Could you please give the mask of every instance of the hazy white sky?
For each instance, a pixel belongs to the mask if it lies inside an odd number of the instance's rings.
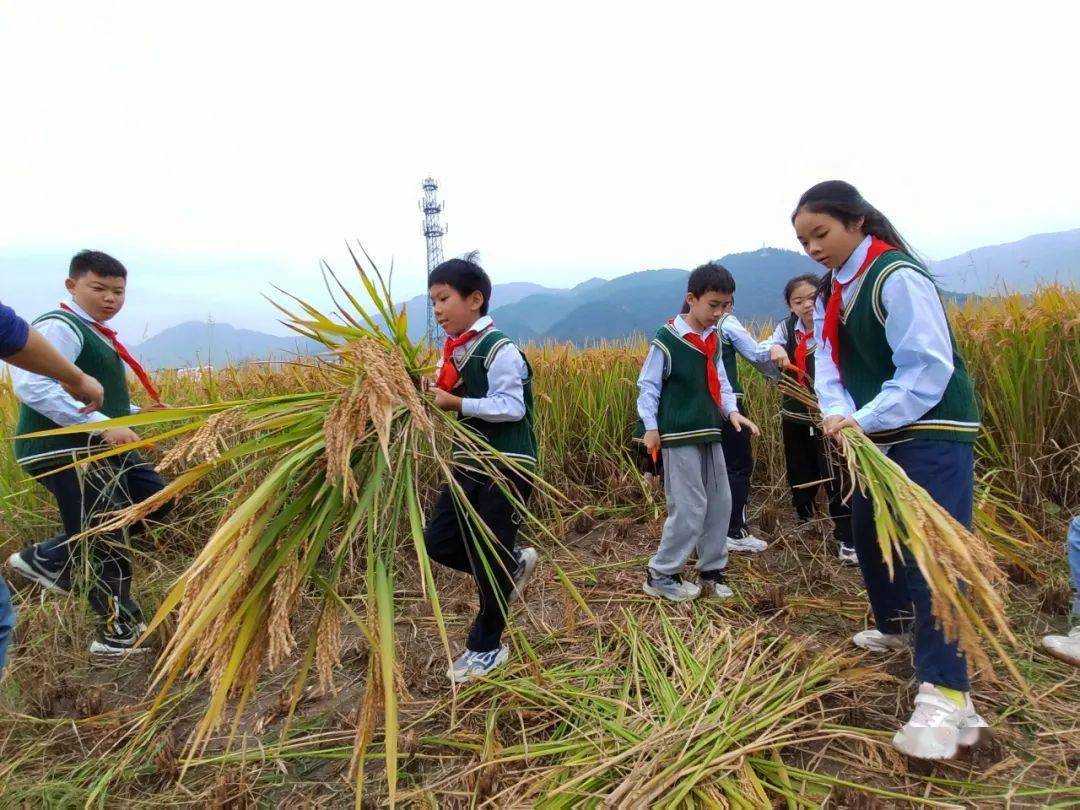
[[[25,2],[0,0],[0,259],[67,255],[84,246],[110,250],[129,265],[132,293],[120,327],[145,333],[193,316],[267,328],[274,312],[257,296],[272,284],[318,296],[317,259],[343,267],[343,239],[360,236],[375,257],[396,262],[395,287],[402,298],[423,290],[424,248],[417,205],[420,178],[433,173],[447,199],[447,255],[478,247],[495,281],[530,280],[559,286],[651,267],[687,267],[728,252],[768,245],[797,248],[787,219],[798,194],[817,180],[838,177],[855,182],[929,257],[942,258],[972,247],[1080,225],[1075,3],[974,3],[530,3]],[[32,312],[55,303],[65,267],[49,272],[5,260],[0,297]]]

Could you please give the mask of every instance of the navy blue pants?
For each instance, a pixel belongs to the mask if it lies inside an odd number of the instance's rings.
[[[747,532],[745,509],[749,494],[754,465],[751,442],[751,432],[745,427],[738,431],[732,426],[729,420],[723,419],[721,442],[731,494],[731,514],[727,535],[732,538],[742,538]],[[748,415],[742,400],[738,401],[738,410],[744,416]]]
[[[854,542],[878,630],[884,633],[913,633],[915,673],[920,681],[968,692],[969,684],[966,659],[954,643],[947,643],[932,613],[930,589],[913,559],[905,553],[904,566],[895,566],[895,577],[891,581],[877,542],[871,501],[857,492],[852,501],[852,527]],[[916,440],[893,445],[888,456],[961,524],[970,529],[972,522],[974,474],[972,444],[937,440]]]

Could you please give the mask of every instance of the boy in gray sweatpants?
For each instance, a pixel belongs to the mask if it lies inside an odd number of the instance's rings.
[[[735,283],[730,273],[719,264],[711,263],[696,268],[689,277],[686,299],[688,311],[667,322],[655,335],[638,379],[638,412],[645,430],[643,439],[648,452],[662,451],[668,516],[658,550],[648,563],[644,592],[676,601],[694,599],[704,588],[708,595],[721,598],[733,595],[723,576],[727,561],[727,531],[732,502],[721,443],[723,420],[727,419],[736,431],[747,430],[757,436],[758,426],[739,413],[734,393],[726,375],[716,325],[732,304]],[[682,572],[691,554],[696,551],[701,586],[682,580]]]

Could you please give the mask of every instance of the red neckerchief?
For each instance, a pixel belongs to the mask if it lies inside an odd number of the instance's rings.
[[[718,407],[722,407],[722,396],[718,372],[714,360],[716,352],[718,338],[716,329],[712,330],[707,338],[703,339],[691,330],[681,337],[688,343],[704,353],[706,360],[706,379],[710,395]],[[673,325],[675,319],[671,319],[668,323]]]
[[[160,396],[150,379],[146,371],[117,338],[117,332],[95,320],[88,321],[97,332],[107,339],[124,362],[133,372],[140,382],[142,386],[153,402],[160,405]],[[65,303],[61,303],[60,308],[76,316],[81,317]]]
[[[798,384],[808,386],[807,373],[807,356],[808,342],[813,336],[812,330],[808,332],[801,330],[796,326],[796,336],[797,342],[794,353],[794,364],[798,370]]]
[[[876,237],[872,238],[866,257],[858,270],[848,282],[841,283],[833,276],[830,298],[827,304],[824,321],[822,339],[830,345],[832,359],[838,370],[840,366],[839,353],[839,327],[841,319],[843,290],[859,278],[876,259],[885,252],[897,249]]]
[[[456,337],[447,336],[444,342],[442,362],[436,381],[436,386],[447,392],[451,392],[457,387],[460,377],[458,370],[453,360],[453,354],[454,350],[464,345],[480,333],[476,330],[471,329]]]

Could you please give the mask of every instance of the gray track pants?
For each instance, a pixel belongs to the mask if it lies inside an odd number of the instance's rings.
[[[697,551],[697,566],[700,571],[716,571],[726,567],[728,555],[726,538],[731,509],[731,496],[722,448],[720,442],[662,449],[667,509],[668,516],[665,522],[659,548],[648,564],[657,574],[680,574],[692,552]]]

